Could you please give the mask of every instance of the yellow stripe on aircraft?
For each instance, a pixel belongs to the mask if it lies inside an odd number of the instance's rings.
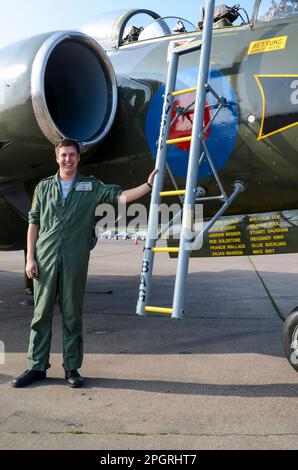
[[[264,90],[260,80],[260,78],[298,78],[298,74],[259,74],[254,76],[260,91],[262,98],[262,113],[261,124],[259,134],[257,140],[259,141],[266,138],[298,125],[298,122],[294,122],[286,126],[277,129],[272,132],[265,134],[263,134],[265,118],[266,110],[266,98]]]

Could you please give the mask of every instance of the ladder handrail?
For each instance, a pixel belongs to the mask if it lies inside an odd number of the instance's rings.
[[[204,29],[203,30],[201,54],[199,67],[197,87],[197,100],[195,108],[192,132],[192,137],[190,150],[186,183],[186,193],[184,201],[184,206],[187,210],[183,210],[182,229],[180,237],[178,261],[177,262],[177,273],[175,281],[172,318],[181,318],[184,312],[185,285],[188,269],[190,253],[189,245],[188,241],[189,233],[192,229],[192,213],[194,212],[195,198],[194,188],[197,184],[197,177],[199,166],[199,161],[197,157],[201,152],[203,136],[202,135],[205,111],[206,85],[208,81],[210,57],[211,53],[212,32],[215,4],[215,0],[206,0]]]
[[[212,38],[215,0],[206,0],[204,26],[202,40],[196,40],[184,45],[177,45],[176,41],[169,46],[169,65],[165,91],[163,108],[156,162],[157,173],[153,184],[146,241],[144,250],[144,254],[137,307],[137,314],[143,315],[147,312],[156,312],[170,314],[172,318],[181,318],[184,310],[184,294],[190,254],[193,249],[197,249],[204,236],[233,202],[237,195],[245,189],[245,184],[239,181],[234,183],[234,189],[231,195],[227,195],[204,139],[208,130],[223,107],[227,106],[227,100],[216,92],[208,83]],[[158,307],[151,307],[147,305],[149,297],[151,284],[154,253],[178,253],[178,260],[173,302],[172,308]],[[171,227],[180,214],[176,214],[168,224],[161,228],[157,235],[158,223],[158,213],[161,197],[178,195],[182,204],[182,228],[179,247],[156,247],[156,240]],[[194,117],[191,136],[175,139],[168,139],[170,128],[186,110],[179,107],[176,117],[171,120],[171,112],[173,108],[173,98],[181,94],[189,93],[196,91],[196,99],[186,109],[190,108],[194,103]],[[167,145],[182,141],[191,141],[185,190],[180,190],[166,161],[167,151]],[[197,87],[175,91],[179,56],[201,49]],[[209,222],[194,236],[193,231],[193,220],[196,202],[220,200],[222,205]],[[207,196],[204,187],[197,187],[197,179],[200,166],[206,157],[221,194],[216,196]],[[204,126],[206,93],[211,93],[217,101],[214,112],[209,122]],[[162,191],[165,167],[167,168],[175,189],[174,191]],[[190,237],[196,241],[190,243]]]

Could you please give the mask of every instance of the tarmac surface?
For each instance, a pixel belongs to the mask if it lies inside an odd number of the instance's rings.
[[[186,293],[186,314],[184,320],[173,320],[163,315],[151,314],[147,317],[137,317],[135,313],[143,244],[133,245],[131,241],[102,240],[92,252],[85,297],[84,316],[85,357],[81,373],[85,378],[85,388],[71,389],[65,384],[62,367],[61,317],[57,307],[54,315],[51,363],[47,380],[18,390],[10,386],[11,379],[25,370],[29,328],[33,312],[30,298],[23,294],[23,252],[0,252],[0,339],[5,345],[5,364],[0,366],[0,449],[146,449],[298,449],[298,375],[285,359],[281,343],[282,325],[280,314],[286,315],[298,302],[298,255],[289,255],[191,260]],[[176,263],[165,254],[156,255],[154,281],[150,305],[171,306]]]

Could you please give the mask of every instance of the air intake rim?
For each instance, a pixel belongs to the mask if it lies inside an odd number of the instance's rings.
[[[31,79],[31,94],[34,113],[39,126],[45,137],[54,145],[62,138],[69,138],[74,136],[65,135],[57,126],[52,118],[48,108],[45,89],[45,78],[47,63],[52,53],[57,46],[63,42],[70,40],[86,46],[99,56],[101,65],[104,70],[105,75],[109,77],[110,81],[108,84],[112,96],[110,114],[106,124],[104,128],[89,140],[79,142],[82,151],[85,151],[99,143],[109,131],[113,123],[115,117],[117,106],[117,83],[115,73],[112,65],[104,50],[95,39],[83,33],[75,31],[62,31],[64,32],[53,33],[41,46],[36,55],[32,66]]]

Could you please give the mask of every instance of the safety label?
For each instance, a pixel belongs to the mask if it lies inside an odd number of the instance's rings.
[[[289,36],[282,36],[280,37],[270,38],[251,42],[248,51],[248,55],[268,52],[285,49],[288,37]]]

